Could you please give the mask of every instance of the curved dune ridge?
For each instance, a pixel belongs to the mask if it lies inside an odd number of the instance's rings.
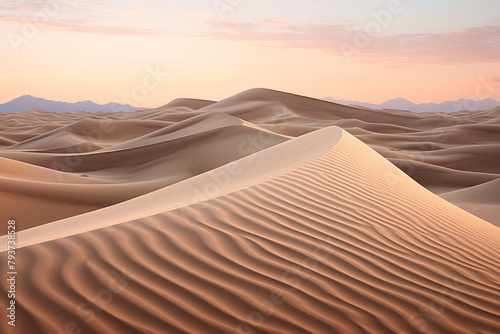
[[[490,216],[499,208],[497,171],[496,124],[500,110],[476,113],[426,114],[358,109],[279,92],[258,89],[244,92],[219,102],[179,99],[161,108],[130,113],[96,113],[91,120],[81,121],[85,113],[54,114],[43,112],[1,115],[0,136],[6,146],[0,150],[0,199],[9,206],[1,219],[15,218],[18,224],[16,328],[0,322],[0,333],[480,333],[498,333],[500,312],[500,228],[444,200],[455,201]],[[7,286],[2,285],[0,309],[7,308]],[[80,134],[100,128],[102,132],[91,137]],[[6,236],[0,236],[0,250],[6,250]],[[22,121],[28,124],[20,131],[11,127]],[[467,144],[467,134],[476,142]],[[53,122],[43,127],[44,118]],[[398,162],[400,170],[389,161]]]

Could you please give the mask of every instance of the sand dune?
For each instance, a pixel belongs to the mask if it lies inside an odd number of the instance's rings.
[[[157,124],[148,128],[151,132],[138,138],[115,144],[116,140],[102,140],[106,148],[88,152],[60,154],[46,151],[19,149],[22,143],[14,146],[3,152],[6,168],[12,170],[23,161],[29,170],[15,178],[10,174],[4,176],[0,168],[0,185],[5,192],[4,199],[14,209],[9,213],[25,223],[20,226],[20,230],[115,204],[183,180],[213,169],[231,161],[287,140],[289,138],[260,130],[232,116],[213,112],[200,115],[155,131]],[[67,125],[63,131],[54,130],[47,135],[38,136],[27,141],[32,145],[46,143],[48,138],[60,143],[67,134]],[[99,127],[92,121],[88,122],[78,121],[78,131],[73,125],[74,132],[85,132]],[[109,125],[121,124],[114,129],[119,133],[125,133],[124,123],[132,122],[120,120]],[[36,206],[40,200],[43,210],[26,210],[31,206]],[[38,174],[51,176],[44,179],[31,177]],[[255,146],[252,139],[263,138]],[[64,205],[64,210],[56,210],[60,205]],[[82,140],[79,145],[87,145]],[[94,128],[84,125],[96,125]],[[58,170],[55,174],[51,168]],[[138,126],[130,128],[142,128]]]
[[[203,100],[197,99],[179,98],[170,102],[163,107],[166,108],[170,109],[178,107],[187,109],[196,110],[205,107],[214,103],[215,103],[215,101]]]
[[[92,333],[498,333],[500,312],[500,231],[495,220],[499,207],[498,122],[500,109],[480,113],[416,114],[402,111],[358,109],[271,90],[253,89],[218,102],[181,98],[162,107],[130,113],[54,114],[41,111],[1,115],[0,198],[8,209],[0,213],[2,221],[15,217],[18,225],[17,328],[0,323],[1,333],[57,333],[71,330]],[[0,250],[6,250],[6,236],[0,236]],[[100,135],[84,136],[93,129],[101,129]],[[5,311],[8,301],[2,296],[0,306]]]
[[[500,227],[500,203],[499,199],[500,195],[500,179],[495,179],[495,180],[487,182],[474,186],[440,194],[441,197],[470,212],[476,215],[484,218],[491,223],[499,227]]]

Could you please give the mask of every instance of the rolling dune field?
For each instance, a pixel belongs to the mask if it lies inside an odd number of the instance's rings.
[[[2,279],[0,304],[1,312],[0,333],[431,333],[500,333],[500,108],[474,112],[434,113],[363,109],[266,89],[251,89],[217,102],[192,99],[177,99],[159,108],[126,113],[53,113],[36,109],[26,113],[0,113],[0,221],[16,220],[16,328],[6,324],[8,284]],[[7,224],[2,224],[0,243],[2,262],[7,255]]]

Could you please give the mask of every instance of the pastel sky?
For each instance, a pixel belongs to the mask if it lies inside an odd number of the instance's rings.
[[[28,94],[55,100],[74,102],[87,99],[102,103],[113,101],[149,107],[162,105],[177,97],[191,97],[218,100],[252,87],[266,87],[319,98],[329,97],[377,103],[396,97],[403,97],[418,103],[452,100],[464,97],[479,99],[490,97],[500,101],[500,1],[496,0],[235,0],[159,0],[152,1],[120,0],[25,0],[0,3],[0,103]]]

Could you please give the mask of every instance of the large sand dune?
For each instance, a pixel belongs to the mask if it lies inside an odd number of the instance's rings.
[[[276,91],[253,89],[218,102],[180,98],[160,108],[129,113],[77,113],[55,114],[43,111],[0,115],[0,187],[2,234],[6,233],[5,223],[10,217],[17,220],[17,327],[8,326],[2,312],[1,333],[223,333],[497,333],[500,326],[500,229],[499,162],[500,110],[443,114],[416,114],[403,111],[358,109]],[[7,308],[7,286],[2,285],[0,308]],[[1,236],[0,251],[6,250],[6,236]]]

